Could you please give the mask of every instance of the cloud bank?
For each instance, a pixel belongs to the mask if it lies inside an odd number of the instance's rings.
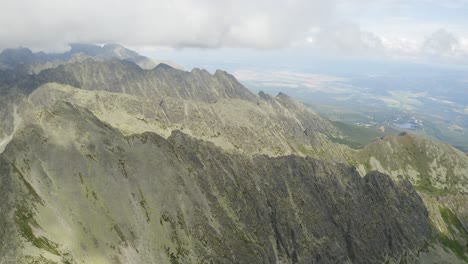
[[[230,47],[277,48],[289,45],[292,41],[304,38],[310,27],[324,25],[332,16],[335,1],[299,0],[273,1],[269,0],[196,0],[138,0],[134,1],[114,0],[44,0],[40,1],[30,0],[5,0],[0,11],[0,48],[22,45],[43,48],[60,47],[72,42],[119,42],[134,46],[143,45],[149,46],[198,47],[207,48]]]
[[[380,36],[372,32],[363,29],[351,22],[334,25],[324,28],[320,31],[307,37],[311,47],[334,54],[342,56],[356,56],[370,58],[402,59],[414,61],[431,61],[435,63],[444,63],[448,62],[457,63],[464,63],[468,62],[468,39],[460,37],[443,28],[440,28],[429,34],[422,37],[411,39],[404,37],[390,37]]]
[[[0,50],[9,47],[30,47],[36,50],[62,51],[68,48],[68,44],[76,42],[97,43],[117,42],[134,47],[149,47],[164,46],[178,48],[240,48],[263,49],[293,48],[299,46],[338,55],[407,59],[434,58],[454,60],[466,60],[468,52],[468,33],[459,30],[454,33],[450,29],[465,28],[468,23],[462,18],[454,25],[450,15],[458,10],[468,10],[468,0],[449,0],[445,1],[425,0],[404,1],[400,0],[262,0],[136,0],[132,1],[124,0],[3,0],[0,12]],[[431,12],[440,11],[441,19],[430,16]]]

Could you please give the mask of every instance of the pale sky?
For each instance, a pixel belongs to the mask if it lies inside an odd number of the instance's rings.
[[[117,0],[0,0],[0,49],[23,46],[35,50],[64,51],[71,42],[102,43],[116,42],[141,51],[172,49],[206,49],[223,50],[227,49],[264,50],[298,49],[338,56],[395,60],[452,64],[466,64],[468,60],[468,0],[260,0],[135,0],[131,1]]]

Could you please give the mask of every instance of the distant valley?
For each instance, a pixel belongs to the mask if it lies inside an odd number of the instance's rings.
[[[332,120],[369,128],[375,130],[384,127],[388,130],[409,131],[441,140],[453,145],[463,151],[468,153],[468,100],[468,92],[466,78],[467,74],[460,70],[435,70],[428,67],[423,69],[432,72],[427,74],[421,71],[398,72],[391,75],[352,75],[344,77],[336,77],[332,75],[312,74],[293,71],[275,71],[239,70],[234,73],[245,85],[255,91],[263,90],[272,93],[285,92],[309,105],[313,109]]]

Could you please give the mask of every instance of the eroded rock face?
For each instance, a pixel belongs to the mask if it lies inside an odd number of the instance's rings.
[[[167,140],[151,132],[125,137],[117,130],[99,120],[89,111],[64,103],[57,103],[49,109],[26,112],[25,121],[0,158],[2,198],[0,221],[2,240],[0,251],[4,262],[42,260],[92,263],[99,261],[106,263],[312,263],[375,263],[400,260],[417,261],[413,256],[430,237],[429,216],[422,201],[408,181],[393,182],[388,176],[373,172],[362,178],[352,167],[293,156],[275,158],[229,154],[210,143],[197,140],[176,131]]]

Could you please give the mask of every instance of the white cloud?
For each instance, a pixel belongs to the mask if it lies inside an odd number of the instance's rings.
[[[432,5],[448,8],[460,8],[468,6],[468,0],[442,0],[444,1],[436,0],[419,0],[420,2]]]
[[[461,38],[460,41],[460,49],[461,49],[463,53],[468,54],[468,37],[466,38]]]
[[[432,34],[426,38],[422,45],[422,51],[429,54],[433,54],[441,56],[459,56],[462,52],[459,39],[453,34],[444,29],[439,29]]]
[[[279,0],[170,0],[99,0],[3,0],[0,12],[0,48],[24,46],[39,50],[64,50],[70,42],[84,42],[99,43],[116,42],[136,48],[163,46],[179,48],[189,47],[210,48],[230,47],[237,48],[272,49],[286,47],[308,47],[333,54],[367,57],[404,58],[416,59],[430,56],[456,59],[465,58],[468,51],[468,31],[463,21],[458,24],[445,23],[436,19],[418,20],[412,13],[415,5],[437,6],[441,8],[467,7],[468,0],[450,0],[446,1],[424,0]],[[439,27],[447,30],[434,33]]]
[[[255,1],[247,0],[173,0],[169,1],[157,0],[98,0],[7,0],[2,2],[0,13],[0,48],[15,46],[30,46],[38,48],[51,48],[63,46],[70,42],[118,42],[134,46],[163,45],[177,47],[197,47],[210,48],[223,46],[263,48],[273,48],[286,46],[300,38],[313,26],[320,26],[330,18],[334,8],[333,1],[311,0],[293,0],[275,1],[259,0]]]
[[[450,61],[454,63],[465,63],[468,59],[468,38],[461,38],[450,32],[445,29],[438,29],[424,37],[415,38],[399,37],[386,37],[378,35],[363,29],[357,25],[350,22],[344,23],[345,22],[324,28],[320,31],[314,34],[310,34],[306,42],[311,46],[330,53],[342,56],[387,59],[400,59],[416,61],[436,63],[441,62],[446,63]]]
[[[384,47],[381,38],[370,32],[362,30],[360,27],[353,23],[348,21],[349,22],[343,22],[324,27],[313,36],[309,36],[315,46],[326,51],[334,53],[350,55],[357,55],[382,54]]]
[[[410,45],[401,47],[400,50],[405,52],[400,52],[400,55],[404,58],[410,58],[422,62],[426,62],[434,64],[455,65],[465,65],[468,60],[468,42],[466,38],[462,38],[451,32],[441,27],[440,29],[436,30],[421,40],[410,42]],[[405,47],[410,47],[412,48],[405,50]]]
[[[418,53],[420,49],[420,43],[417,41],[413,39],[409,39],[405,37],[399,37],[401,38],[396,37],[390,38],[382,37],[382,43],[385,48],[386,49],[391,52],[407,54],[411,54]]]

